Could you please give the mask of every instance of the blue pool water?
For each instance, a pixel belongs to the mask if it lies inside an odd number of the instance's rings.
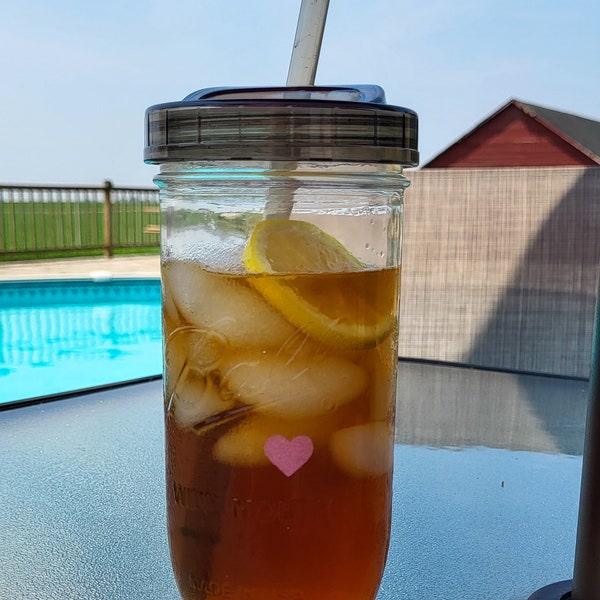
[[[5,403],[136,379],[160,374],[162,369],[160,301],[160,283],[158,279],[116,279],[103,281],[86,280],[7,282],[0,283],[0,403]]]

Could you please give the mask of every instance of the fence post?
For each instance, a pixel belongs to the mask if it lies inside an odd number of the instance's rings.
[[[103,219],[104,247],[104,256],[108,258],[112,257],[112,230],[111,207],[111,191],[113,187],[111,180],[104,180],[104,196]]]

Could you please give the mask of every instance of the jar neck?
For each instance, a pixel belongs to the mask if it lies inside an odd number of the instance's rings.
[[[406,181],[401,164],[370,163],[291,161],[247,161],[210,161],[170,162],[161,164],[160,173],[157,177],[158,181],[167,178],[194,178],[198,177],[207,178],[214,176],[222,177],[228,173],[233,173],[237,176],[296,177],[334,176],[349,177],[377,177],[396,178]]]

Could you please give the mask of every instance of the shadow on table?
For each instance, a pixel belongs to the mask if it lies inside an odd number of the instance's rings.
[[[510,373],[427,363],[400,361],[398,370],[397,423],[396,439],[398,443],[444,447],[479,446],[578,455],[582,455],[586,412],[588,382],[580,380]]]

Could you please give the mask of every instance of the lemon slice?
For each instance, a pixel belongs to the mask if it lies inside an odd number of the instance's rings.
[[[363,270],[363,265],[340,242],[310,222],[274,218],[261,221],[254,227],[244,253],[244,265],[250,272],[259,273],[293,274],[354,271]]]
[[[253,230],[243,253],[244,265],[250,273],[270,275],[251,277],[249,281],[261,295],[291,323],[307,334],[321,342],[341,348],[361,348],[374,345],[391,331],[394,325],[394,293],[381,292],[380,271],[366,269],[340,242],[310,222],[282,219],[267,219],[258,223]]]

